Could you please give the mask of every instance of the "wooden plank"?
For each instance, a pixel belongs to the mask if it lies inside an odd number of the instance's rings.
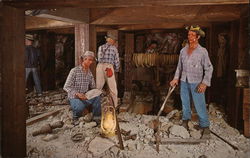
[[[174,23],[181,23],[214,22],[231,21],[235,19],[240,19],[240,10],[249,6],[245,5],[230,5],[228,6],[164,6],[158,7],[141,7],[119,8],[115,8],[110,12],[104,15],[100,11],[99,16],[95,15],[95,19],[90,18],[90,24],[106,25],[110,25],[112,24],[116,25],[133,24],[156,24],[169,22]],[[91,10],[91,14],[96,14],[97,9]],[[206,10],[206,12],[201,12],[201,10]]]
[[[239,37],[238,45],[239,45],[238,62],[238,68],[241,69],[249,69],[249,60],[248,55],[249,57],[248,50],[249,49],[248,42],[248,33],[247,35],[246,30],[248,30],[248,17],[241,17],[240,20]]]
[[[42,87],[44,91],[54,89],[56,85],[55,78],[55,43],[56,41],[54,32],[40,31],[41,39],[41,54],[42,60],[40,73],[41,75],[41,79]]]
[[[118,25],[118,30],[127,31],[143,30],[150,29],[174,29],[179,28],[183,29],[184,28],[184,24],[183,23],[166,22],[162,22],[164,23],[148,24],[138,24],[132,25],[134,24],[128,25]],[[205,27],[209,27],[210,25],[210,23],[206,22],[199,22],[199,27],[200,25],[203,29]],[[185,24],[186,25],[191,25],[194,23],[188,22],[186,23]]]
[[[42,114],[31,118],[27,120],[26,119],[26,123],[27,127],[29,125],[31,125],[37,122],[45,119],[50,116],[54,116],[58,114],[59,112],[67,108],[64,107],[53,111]]]
[[[243,95],[243,104],[248,103],[246,104],[250,104],[250,88],[244,88]]]
[[[65,22],[49,19],[39,17],[29,16],[25,16],[25,25],[26,23],[25,29],[28,30],[37,30],[48,29],[59,28],[74,27],[74,24],[73,23]]]
[[[204,143],[209,139],[198,139],[188,138],[184,139],[180,138],[160,138],[161,142],[160,140],[161,144],[195,144]],[[154,144],[154,141],[153,142]]]
[[[89,24],[75,24],[75,64],[76,66],[79,65],[80,61],[80,57],[85,51],[89,50]]]
[[[208,0],[135,0],[125,0],[127,1],[121,0],[111,0],[113,1],[107,0],[66,0],[62,1],[54,0],[25,0],[19,1],[21,0],[15,0],[9,1],[5,0],[3,3],[7,5],[24,8],[47,8],[70,7],[91,8],[103,8],[124,7],[131,7],[135,6],[139,7],[146,6],[173,6],[194,5],[219,5],[240,4],[249,4],[249,0],[212,0],[214,1]]]
[[[244,136],[248,137],[249,139],[250,135],[250,121],[249,120],[245,120],[247,121],[244,121]]]
[[[97,39],[96,26],[94,25],[89,25],[89,50],[94,52],[96,57],[97,57]],[[96,66],[97,62],[96,64],[97,61],[94,61],[92,65],[91,64],[90,69],[94,77],[95,79],[96,77]]]
[[[47,12],[40,14],[36,15],[37,17],[41,17],[49,19],[53,19],[55,20],[62,21],[70,23],[89,23],[89,9],[81,8],[72,8],[66,7],[68,8],[59,8],[55,10],[48,10]]]
[[[237,127],[237,120],[238,122],[235,112],[236,114],[236,108],[238,108],[238,106],[236,103],[236,90],[235,86],[236,80],[235,71],[234,71],[237,67],[237,61],[236,63],[238,56],[238,45],[234,43],[238,43],[239,31],[238,33],[239,27],[239,21],[233,21],[232,23],[231,21],[230,32],[230,47],[229,51],[230,55],[227,71],[227,78],[230,78],[227,83],[227,112],[229,120],[229,124],[234,127]]]
[[[1,121],[1,150],[2,148],[1,155],[3,157],[26,157],[26,128],[25,123],[26,117],[25,113],[26,113],[25,97],[24,56],[24,10],[4,6],[1,10],[4,16],[1,19],[1,34],[0,38],[1,46],[1,54],[2,60],[1,64],[2,82],[2,94],[0,97],[2,98],[1,107],[2,114]]]
[[[125,82],[124,80],[125,84],[125,91],[131,91],[132,89],[132,69],[133,71],[132,64],[133,66],[132,62],[132,58],[134,51],[134,34],[132,33],[126,33],[125,36],[125,53],[124,57],[125,65],[125,78],[124,76]]]

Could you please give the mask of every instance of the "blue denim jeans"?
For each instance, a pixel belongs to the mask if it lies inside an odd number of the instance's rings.
[[[181,82],[181,92],[182,108],[183,114],[182,119],[185,120],[190,120],[191,118],[191,113],[190,102],[192,97],[194,104],[197,113],[199,117],[199,123],[200,127],[209,127],[210,123],[209,122],[208,115],[206,107],[205,98],[205,94],[203,93],[198,93],[197,90],[198,83],[190,83],[182,81]]]
[[[86,107],[86,106],[91,105],[92,105],[93,112],[93,116],[100,116],[101,114],[101,107],[100,96],[98,96],[89,100],[82,100],[74,98],[69,100],[70,102],[71,108],[72,106],[73,116],[75,118],[77,118],[82,116],[82,113]]]
[[[31,72],[32,74],[35,85],[35,88],[37,93],[40,94],[42,93],[41,83],[39,78],[37,68],[25,68],[26,74],[26,83],[29,76]]]

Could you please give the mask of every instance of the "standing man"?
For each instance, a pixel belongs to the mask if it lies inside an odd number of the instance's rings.
[[[106,82],[107,82],[112,98],[114,102],[115,107],[119,106],[118,105],[118,99],[117,95],[118,95],[116,80],[115,76],[115,72],[118,72],[120,64],[118,51],[116,47],[115,48],[115,44],[117,40],[118,39],[111,35],[110,35],[106,37],[106,44],[100,46],[98,50],[98,62],[96,70],[97,89],[101,90]]]
[[[68,97],[73,113],[73,122],[74,126],[79,124],[78,118],[81,117],[83,112],[86,107],[87,106],[91,104],[93,107],[93,116],[97,118],[97,117],[101,115],[101,107],[100,96],[97,96],[91,99],[87,99],[86,93],[90,90],[95,88],[95,83],[93,75],[91,71],[90,70],[90,66],[93,62],[95,58],[94,57],[94,53],[90,51],[86,51],[81,57],[81,60],[80,65],[72,69],[71,70],[68,76],[63,89],[68,93]]]
[[[199,126],[203,131],[203,138],[209,137],[210,133],[209,127],[210,123],[208,117],[205,100],[205,91],[208,86],[210,86],[213,69],[213,67],[210,61],[207,50],[199,44],[198,40],[205,35],[204,30],[203,32],[199,26],[191,26],[186,28],[188,31],[188,44],[182,49],[180,53],[178,65],[175,74],[174,79],[170,83],[171,87],[172,86],[178,85],[180,78],[180,85],[181,83],[180,91],[181,95],[183,116],[182,117],[183,123],[182,125],[186,128],[188,128],[188,122],[191,118],[191,110],[190,105],[191,99],[193,100],[195,107],[199,117]]]
[[[26,44],[25,51],[25,65],[26,79],[26,83],[27,85],[27,80],[30,74],[31,73],[32,73],[33,79],[35,84],[36,92],[40,97],[42,94],[41,84],[38,73],[38,66],[39,66],[41,62],[40,57],[40,51],[36,48],[33,45],[34,38],[33,35],[29,34],[26,34],[25,37],[25,46]]]

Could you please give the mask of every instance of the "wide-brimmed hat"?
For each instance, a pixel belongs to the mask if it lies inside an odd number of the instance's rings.
[[[108,38],[114,39],[113,40],[117,41],[117,37],[113,35],[108,35],[104,37],[107,39]]]
[[[94,52],[90,51],[86,51],[80,56],[84,58],[85,57],[90,56],[94,58],[95,58]]]
[[[195,32],[202,37],[205,37],[205,32],[199,27],[201,26],[195,25],[196,26],[190,25],[192,26],[186,26],[185,28],[186,30]]]
[[[34,41],[34,36],[30,34],[27,34],[26,33],[25,38],[29,40]]]

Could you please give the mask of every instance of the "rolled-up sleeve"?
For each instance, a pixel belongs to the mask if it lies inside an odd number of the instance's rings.
[[[202,82],[203,83],[207,85],[207,86],[211,86],[211,81],[213,70],[213,66],[208,55],[208,53],[206,49],[204,49],[204,53],[205,52],[203,57],[202,60],[203,67],[204,71],[204,76]]]
[[[182,69],[182,65],[181,56],[182,53],[180,53],[177,67],[174,77],[174,79],[179,79],[181,74]]]
[[[71,69],[71,70],[68,76],[64,86],[63,88],[66,92],[71,94],[72,96],[76,96],[75,95],[77,92],[78,91],[73,88],[74,86],[76,73],[75,73],[74,69]]]

